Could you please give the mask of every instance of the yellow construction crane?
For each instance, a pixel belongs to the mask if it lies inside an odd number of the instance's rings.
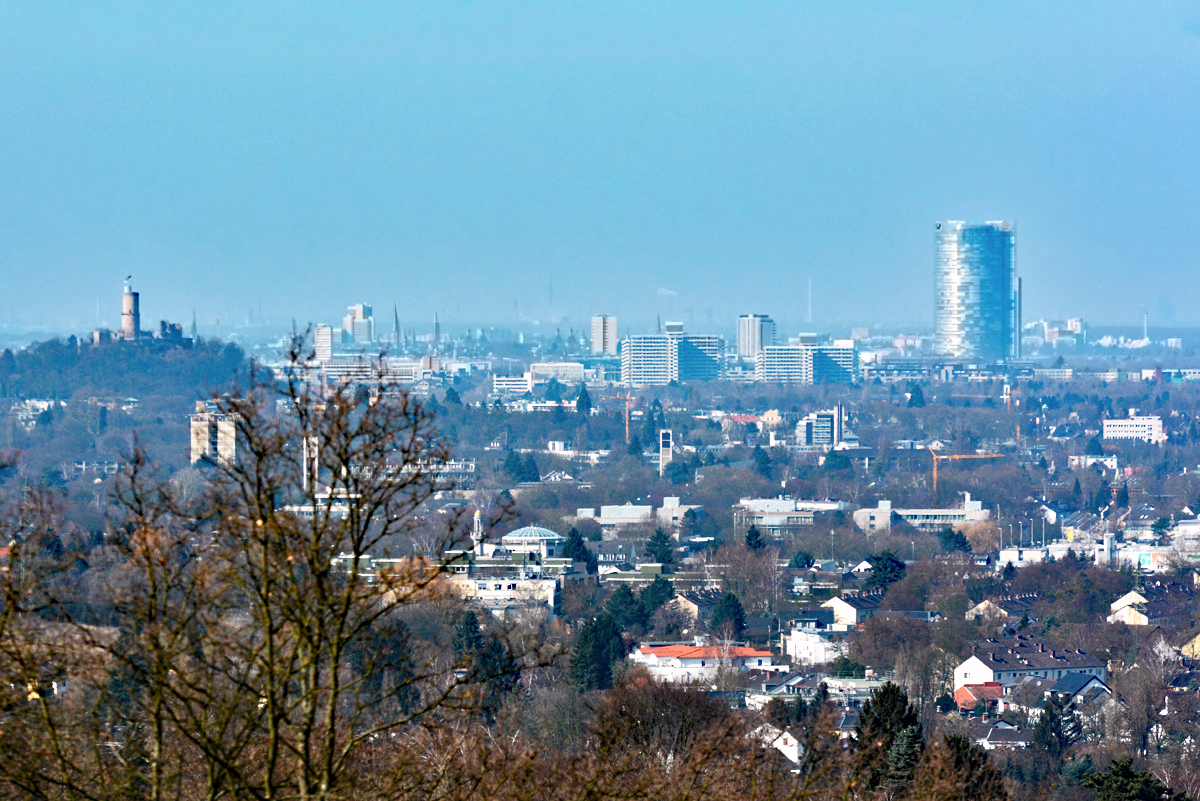
[[[600,395],[601,398],[611,399],[624,401],[625,405],[624,417],[625,429],[625,441],[627,445],[631,442],[630,425],[630,411],[632,402],[635,398],[631,392],[624,395]]]
[[[938,460],[990,459],[991,458],[999,458],[1002,454],[962,454],[940,455],[935,452],[932,448],[928,448],[933,461],[932,475],[933,502],[936,508],[938,501]]]

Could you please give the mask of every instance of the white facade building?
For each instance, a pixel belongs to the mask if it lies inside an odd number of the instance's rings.
[[[776,330],[774,321],[768,315],[749,314],[740,316],[738,322],[737,345],[737,356],[741,359],[754,359],[764,347],[775,345],[775,334]]]
[[[1158,416],[1135,416],[1134,410],[1130,410],[1130,416],[1126,418],[1106,419],[1102,421],[1103,431],[1103,438],[1107,440],[1134,439],[1156,444],[1163,444],[1168,438],[1162,429],[1162,419]]]
[[[806,666],[831,663],[841,656],[849,656],[849,645],[846,632],[828,629],[802,628],[793,628],[789,635],[781,635],[783,649],[793,662]]]
[[[612,316],[604,315],[594,315],[591,322],[591,351],[593,355],[616,356],[618,351],[617,318]]]
[[[848,383],[858,380],[860,374],[858,353],[853,340],[836,340],[830,343],[764,346],[755,358],[755,380],[759,382],[793,384]]]
[[[789,665],[775,664],[771,652],[738,645],[731,646],[679,644],[657,645],[648,642],[639,645],[629,657],[629,662],[647,667],[652,678],[659,680],[685,683],[698,680],[709,681],[715,678],[722,668],[742,672],[753,670],[772,672],[789,672]]]
[[[981,523],[990,519],[990,510],[983,508],[982,502],[972,500],[969,493],[965,493],[963,507],[954,509],[893,509],[889,500],[880,500],[877,508],[859,509],[853,515],[855,526],[867,532],[890,529],[893,515],[897,516],[919,530],[934,533],[938,532],[946,528]]]
[[[564,384],[579,384],[585,380],[585,369],[583,364],[578,362],[543,362],[531,364],[529,371],[535,384],[543,384],[555,379]]]
[[[493,375],[493,393],[510,393],[522,395],[527,392],[532,392],[534,385],[532,373],[526,372],[519,376],[503,376]]]
[[[332,361],[333,357],[333,329],[329,326],[324,324],[320,324],[315,327],[313,335],[314,339],[314,358],[316,362],[324,364]]]
[[[208,410],[204,401],[197,401],[195,414],[190,416],[190,460],[192,464],[204,461],[230,463],[236,458],[236,417]]]
[[[685,334],[681,323],[667,323],[665,333],[627,337],[621,344],[621,380],[627,387],[662,386],[675,382],[716,380],[720,375],[724,348],[719,336]]]
[[[1060,650],[1049,647],[1042,639],[1021,635],[1000,640],[988,640],[976,646],[972,655],[954,670],[954,687],[956,691],[964,685],[978,685],[995,682],[1008,689],[1027,676],[1057,680],[1068,674],[1077,673],[1096,677],[1107,682],[1107,669],[1105,661],[1080,650]]]

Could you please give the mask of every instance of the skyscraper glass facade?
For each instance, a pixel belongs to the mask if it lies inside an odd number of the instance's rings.
[[[935,296],[936,307],[935,351],[940,354],[958,359],[976,359],[982,361],[1002,361],[1016,355],[1020,302],[1016,292],[1015,263],[1015,227],[1009,222],[990,222],[976,225],[958,221],[948,221],[937,224],[937,266]]]

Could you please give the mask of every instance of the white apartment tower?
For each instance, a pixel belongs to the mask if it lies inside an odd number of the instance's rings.
[[[594,315],[591,321],[591,351],[593,355],[610,356],[616,356],[618,351],[617,322],[616,317],[605,315]]]
[[[851,383],[858,380],[860,375],[857,350],[852,340],[836,340],[828,343],[764,346],[755,359],[755,380],[759,382],[788,384]]]
[[[762,349],[775,344],[775,323],[768,315],[748,314],[739,316],[737,338],[737,355],[739,359],[753,359],[758,356]]]
[[[213,411],[202,401],[197,401],[195,414],[190,416],[190,460],[193,465],[201,461],[231,463],[236,457],[236,417]]]
[[[314,358],[316,362],[324,364],[332,361],[333,357],[333,330],[330,326],[323,324],[315,326],[314,333]]]

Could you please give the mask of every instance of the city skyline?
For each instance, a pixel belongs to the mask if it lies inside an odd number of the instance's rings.
[[[360,299],[407,304],[409,319],[511,321],[515,301],[530,320],[609,313],[629,322],[678,317],[701,324],[764,308],[786,329],[803,320],[811,278],[815,327],[879,321],[918,327],[932,321],[929,225],[939,219],[1014,219],[1021,227],[1027,318],[1079,315],[1112,324],[1199,323],[1180,287],[1197,267],[1188,236],[1200,198],[1185,176],[1200,166],[1190,135],[1200,120],[1200,17],[1182,2],[1140,9],[1109,2],[1084,14],[1028,2],[963,10],[947,3],[856,11],[750,4],[733,8],[562,8],[534,5],[504,13],[482,8],[279,10],[259,20],[210,8],[163,17],[134,9],[64,13],[20,1],[0,12],[0,89],[6,100],[0,175],[0,269],[9,291],[0,320],[94,326],[96,299],[130,272],[169,319],[240,319],[251,308],[275,319],[326,320],[337,306]]]

